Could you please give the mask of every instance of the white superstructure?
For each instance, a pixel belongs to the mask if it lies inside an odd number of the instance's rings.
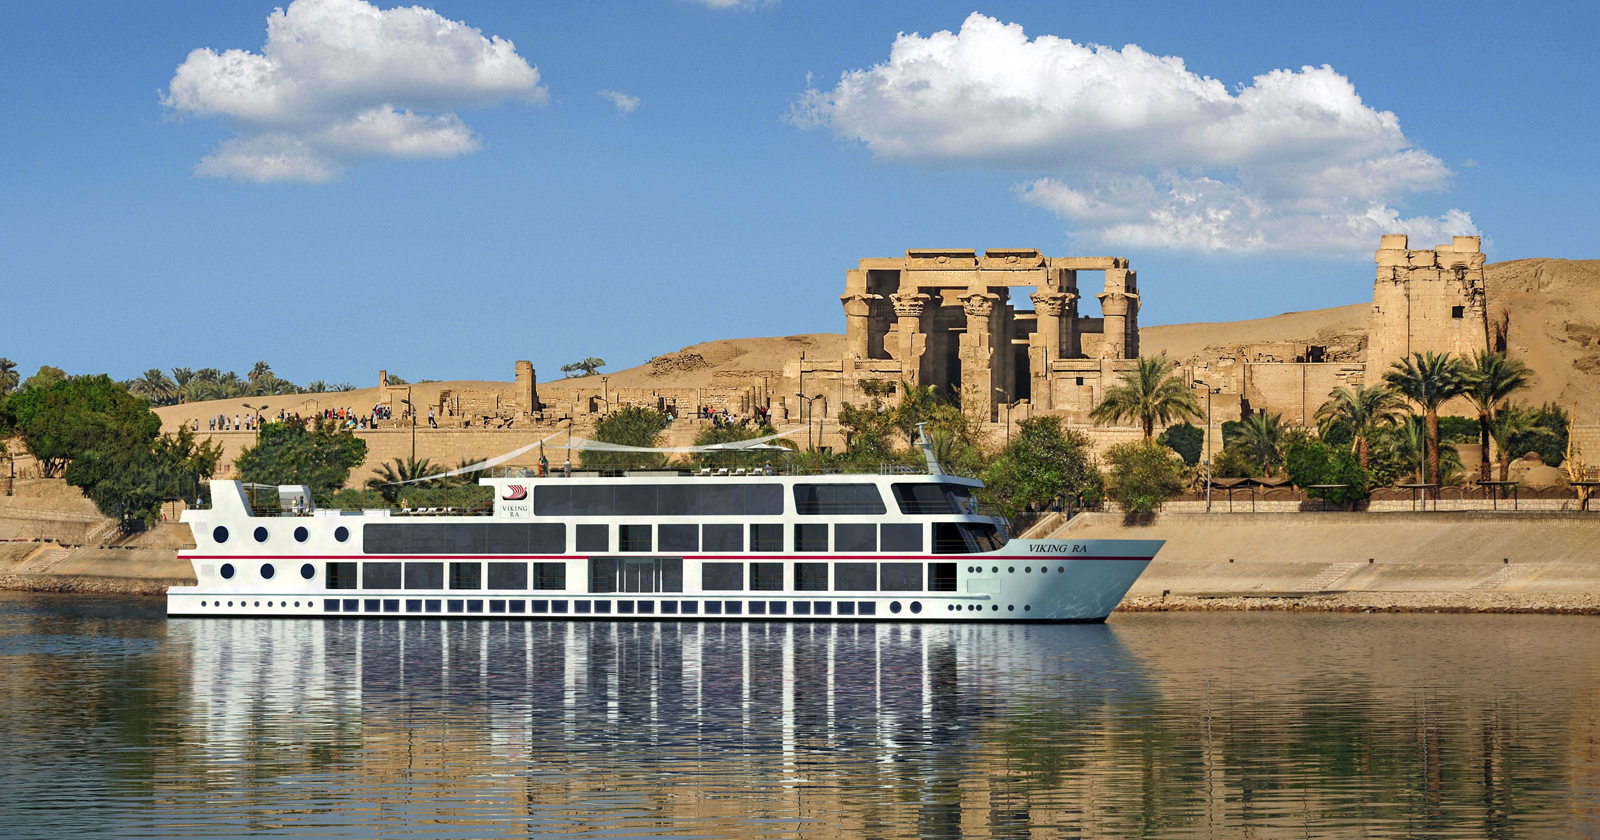
[[[975,513],[970,494],[981,482],[942,474],[717,475],[654,471],[615,476],[481,478],[494,492],[493,514],[476,516],[309,510],[296,504],[294,515],[255,515],[238,481],[212,481],[212,508],[184,511],[198,545],[179,554],[191,560],[198,584],[168,590],[168,615],[427,618],[448,617],[695,620],[1098,621],[1108,616],[1160,547],[1160,540],[1002,540],[998,521]]]

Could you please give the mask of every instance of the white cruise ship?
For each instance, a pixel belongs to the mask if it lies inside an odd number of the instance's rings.
[[[643,620],[1096,622],[1108,617],[1160,547],[1160,540],[1003,540],[1001,522],[975,513],[970,493],[982,483],[933,470],[929,474],[699,475],[676,471],[634,472],[621,476],[492,477],[478,481],[495,489],[491,516],[297,509],[292,515],[256,515],[239,481],[212,481],[212,507],[183,512],[197,545],[179,554],[192,562],[197,585],[168,589],[168,615],[205,617],[237,616]],[[305,488],[282,487],[282,497],[310,500]]]

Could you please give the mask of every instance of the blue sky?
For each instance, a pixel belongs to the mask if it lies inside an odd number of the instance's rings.
[[[1590,43],[1600,18],[1592,4],[1343,4],[1324,6],[1166,4],[772,3],[715,8],[689,0],[561,4],[429,2],[438,19],[465,23],[442,48],[455,61],[492,36],[513,42],[476,66],[439,70],[406,47],[373,84],[347,83],[312,50],[291,71],[318,75],[326,90],[294,100],[237,90],[193,49],[266,51],[269,3],[14,3],[0,14],[0,61],[7,129],[0,133],[0,249],[6,316],[0,351],[29,372],[43,364],[128,378],[151,366],[246,368],[264,358],[285,378],[369,383],[381,366],[408,378],[510,378],[513,359],[531,358],[545,380],[564,362],[600,354],[617,369],[700,340],[842,330],[842,274],[864,256],[895,256],[909,247],[1038,247],[1051,254],[1128,256],[1141,276],[1144,324],[1253,317],[1370,299],[1373,205],[1430,234],[1468,223],[1490,240],[1490,259],[1600,256],[1595,210],[1600,66]],[[309,5],[289,8],[288,33],[325,32]],[[289,165],[268,171],[252,156],[264,148]],[[356,0],[317,0],[335,18]],[[600,90],[638,98],[627,114]]]

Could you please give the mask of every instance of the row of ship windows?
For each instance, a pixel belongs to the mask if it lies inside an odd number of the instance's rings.
[[[654,484],[629,482],[613,484],[546,484],[535,488],[533,511],[538,516],[595,516],[618,517],[690,516],[775,516],[784,514],[782,484]],[[796,513],[800,515],[883,515],[887,510],[877,484],[859,483],[797,483],[792,487]],[[970,489],[960,484],[894,483],[890,489],[902,514],[959,514],[971,512]]]
[[[876,602],[772,601],[573,600],[571,613],[566,600],[402,599],[323,599],[323,611],[345,613],[399,613],[404,600],[406,613],[431,613],[482,614],[487,603],[489,614],[592,614],[655,615],[692,615],[721,615],[876,616]],[[975,612],[983,610],[983,604],[972,603],[962,604],[946,604],[947,612]],[[899,601],[889,603],[889,613],[899,614],[907,607]],[[920,601],[911,601],[908,606],[911,614],[920,614],[924,608]],[[223,608],[225,602],[201,600],[200,607]],[[261,608],[260,600],[252,603],[240,600],[240,608]],[[1000,611],[1000,604],[989,604],[990,611]],[[288,609],[290,602],[281,601],[276,606]],[[1015,612],[1016,604],[1006,606],[1008,612]],[[233,608],[236,602],[228,600],[225,607]],[[301,601],[293,601],[293,608],[301,608]],[[306,601],[306,607],[315,607],[315,601]],[[1031,605],[1023,605],[1024,612],[1031,612]],[[269,600],[265,605],[271,609],[275,603]]]

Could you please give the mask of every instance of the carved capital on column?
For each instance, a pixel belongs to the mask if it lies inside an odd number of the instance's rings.
[[[871,302],[875,300],[881,300],[882,296],[878,295],[859,293],[840,295],[841,300],[847,316],[864,318],[870,316]]]
[[[958,297],[963,304],[965,313],[970,317],[988,317],[993,315],[998,296],[992,293],[974,292]]]
[[[1047,291],[1041,291],[1030,295],[1039,314],[1054,317],[1063,317],[1070,311],[1070,307],[1077,299],[1079,295],[1069,292]]]
[[[1130,310],[1137,311],[1138,301],[1138,295],[1122,292],[1106,292],[1097,295],[1102,307],[1102,313],[1107,316],[1126,316]]]
[[[924,313],[927,304],[930,299],[930,295],[919,293],[913,294],[891,294],[890,299],[897,317],[902,318],[920,318]]]

